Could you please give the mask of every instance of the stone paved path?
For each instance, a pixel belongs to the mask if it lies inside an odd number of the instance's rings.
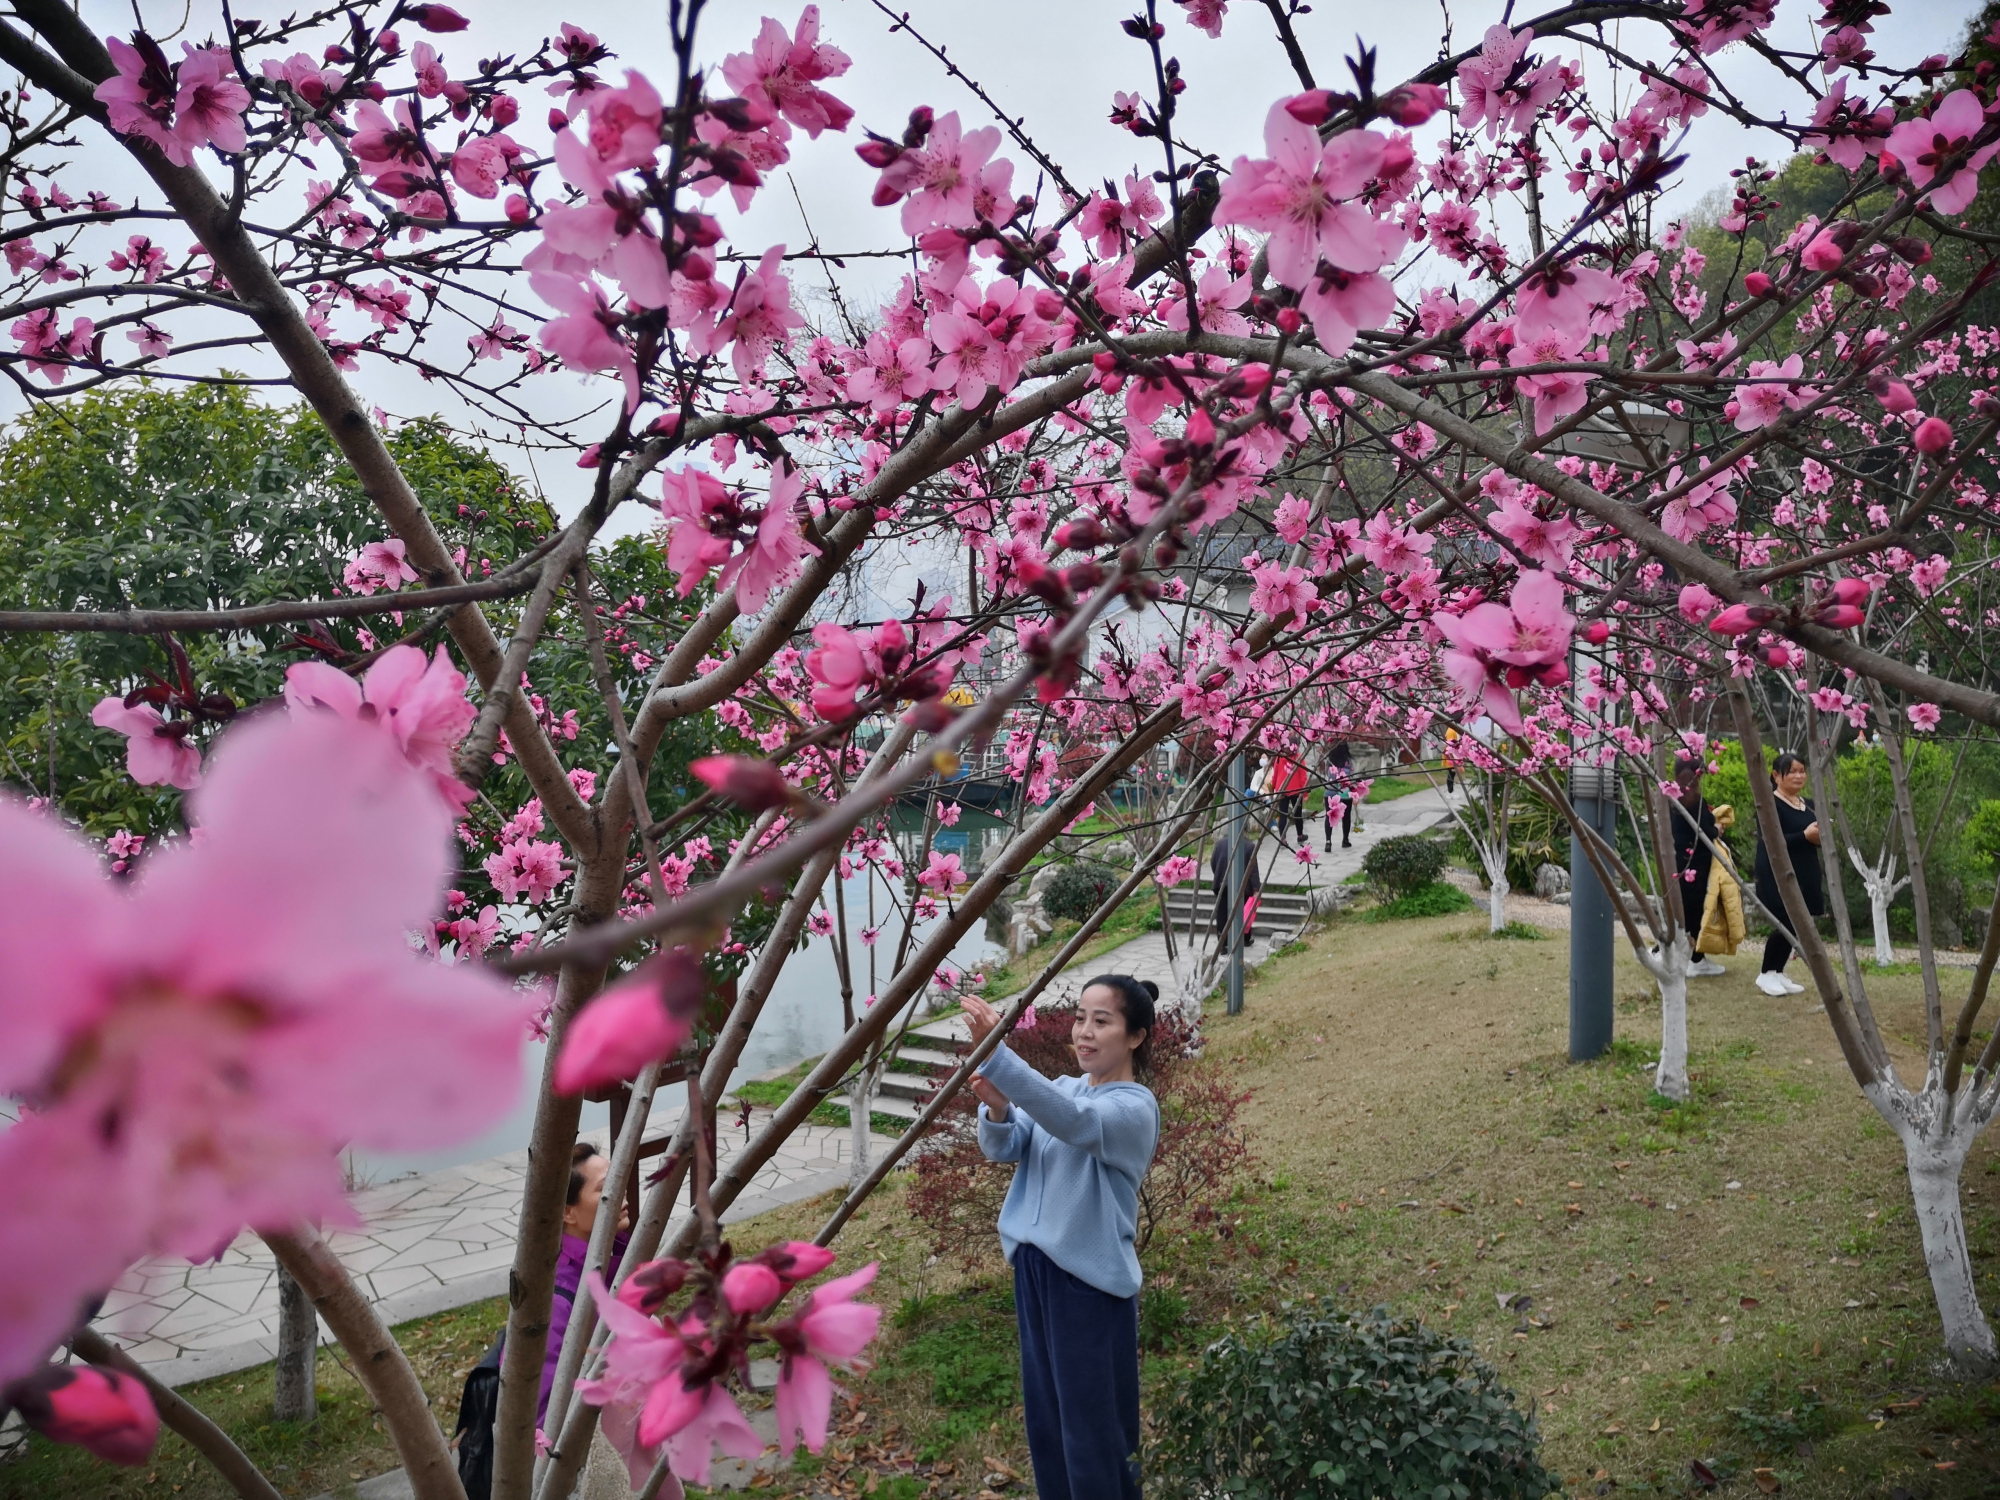
[[[524,1150],[472,1164],[401,1177],[365,1188],[353,1197],[364,1228],[329,1232],[327,1240],[390,1325],[505,1293],[526,1165]],[[171,1386],[250,1368],[275,1356],[277,1301],[274,1261],[260,1239],[246,1231],[216,1262],[198,1265],[168,1259],[141,1263],[116,1284],[96,1322],[98,1329],[125,1346],[155,1376]],[[847,1129],[808,1125],[792,1136],[723,1218],[733,1222],[846,1185],[850,1140]],[[720,1115],[719,1157],[724,1165],[744,1141],[731,1110]],[[680,1116],[679,1107],[658,1107],[649,1125],[649,1137],[672,1131]],[[584,1136],[607,1150],[606,1130]],[[753,1133],[770,1113],[752,1111]]]

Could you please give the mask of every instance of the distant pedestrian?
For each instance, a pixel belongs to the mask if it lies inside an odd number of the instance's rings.
[[[1271,790],[1276,803],[1276,826],[1281,844],[1288,821],[1295,826],[1298,843],[1303,846],[1306,841],[1306,829],[1303,809],[1310,780],[1309,770],[1302,761],[1282,752],[1274,758],[1271,773]]]
[[[1713,848],[1722,835],[1713,811],[1700,794],[1703,763],[1697,756],[1679,755],[1675,761],[1676,807],[1672,819],[1676,882],[1681,894],[1684,926],[1695,959],[1688,971],[1690,976],[1711,977],[1727,974],[1726,967],[1697,950],[1707,907],[1714,860]]]
[[[1126,975],[1105,975],[1086,983],[1072,1025],[1072,1043],[1083,1077],[1046,1078],[1003,1044],[993,1050],[970,1083],[979,1100],[979,1145],[989,1160],[1019,1163],[998,1220],[1002,1248],[1013,1270],[1021,1359],[1023,1412],[1037,1492],[1043,1500],[1140,1500],[1138,1298],[1142,1277],[1135,1246],[1139,1191],[1159,1140],[1160,1112],[1152,1092],[1138,1079],[1147,1072],[1158,986]],[[1000,1025],[999,1011],[970,995],[963,1002],[975,1046]]]
[[[1771,776],[1780,828],[1807,910],[1814,918],[1825,913],[1824,877],[1820,851],[1821,829],[1813,804],[1804,794],[1809,774],[1803,758],[1788,750],[1775,757]],[[1794,947],[1782,931],[1774,931],[1767,941],[1756,987],[1772,997],[1804,992],[1805,987],[1783,973]],[[1768,912],[1782,921],[1791,921],[1781,896],[1769,852],[1760,832],[1755,868],[1756,894]]]
[[[1231,854],[1240,845],[1243,851],[1244,873],[1240,894],[1244,916],[1237,946],[1248,944],[1261,888],[1258,860],[1257,839],[1246,834],[1239,840],[1225,834],[1217,840],[1210,857],[1211,880],[1215,896],[1214,916],[1217,941],[1223,952],[1229,951]]]
[[[1336,803],[1340,809],[1341,843],[1342,848],[1351,847],[1351,836],[1354,829],[1357,803],[1352,774],[1352,749],[1349,741],[1343,738],[1333,742],[1328,748],[1322,761],[1322,775],[1326,788],[1325,819],[1325,851],[1331,853]]]
[[[1447,727],[1444,732],[1444,744],[1442,762],[1446,777],[1445,789],[1448,797],[1454,792],[1458,767],[1457,749],[1460,738],[1459,731],[1453,727]]]

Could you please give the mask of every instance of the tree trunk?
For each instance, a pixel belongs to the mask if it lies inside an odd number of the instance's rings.
[[[881,1058],[858,1070],[849,1099],[850,1125],[850,1186],[857,1186],[870,1175],[871,1109],[887,1059]]]
[[[1993,1333],[1980,1306],[1964,1230],[1960,1179],[1965,1158],[1979,1130],[1979,1120],[1960,1120],[1935,1073],[1921,1096],[1914,1097],[1892,1083],[1876,1082],[1865,1090],[1871,1102],[1896,1130],[1904,1144],[1907,1171],[1930,1280],[1940,1316],[1947,1355],[1969,1373],[1991,1371],[2000,1355]]]
[[[281,1421],[309,1422],[316,1419],[316,1355],[318,1340],[318,1317],[311,1299],[282,1263],[276,1269],[279,1300],[278,1347],[275,1371],[274,1419]]]
[[[1689,1095],[1687,1013],[1687,973],[1689,965],[1688,937],[1684,931],[1677,931],[1672,942],[1661,947],[1654,973],[1662,998],[1662,1036],[1660,1059],[1656,1070],[1655,1089],[1660,1095],[1676,1102],[1685,1102]]]
[[[1868,878],[1867,886],[1872,918],[1876,962],[1882,966],[1894,963],[1894,950],[1889,924],[1889,914],[1892,895],[1888,883],[1878,878]]]
[[[1482,851],[1482,860],[1489,880],[1489,933],[1498,934],[1506,925],[1506,901],[1509,891],[1506,873],[1506,851],[1503,847],[1499,852],[1497,860],[1491,851]]]

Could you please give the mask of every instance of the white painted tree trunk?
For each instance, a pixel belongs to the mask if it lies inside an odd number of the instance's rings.
[[[1889,910],[1895,896],[1909,882],[1907,878],[1898,879],[1895,874],[1897,859],[1893,852],[1885,849],[1881,861],[1876,865],[1865,864],[1856,851],[1849,847],[1847,852],[1862,881],[1870,903],[1875,948],[1874,961],[1885,966],[1896,961],[1889,926]]]
[[[1893,944],[1889,926],[1889,912],[1893,894],[1880,880],[1868,882],[1875,950],[1875,962],[1886,965],[1894,962]]]
[[[1489,883],[1489,933],[1499,933],[1506,925],[1506,899],[1509,893],[1506,871],[1507,850],[1503,844],[1497,852],[1489,846],[1481,849],[1481,857]]]
[[[1661,993],[1661,1048],[1654,1087],[1661,1096],[1682,1103],[1688,1098],[1687,974],[1690,964],[1690,947],[1686,931],[1677,929],[1673,942],[1663,945],[1656,954],[1642,955],[1642,961],[1655,978]]]
[[[1926,1263],[1939,1313],[1948,1357],[1970,1371],[1989,1372],[2000,1355],[1992,1330],[1980,1306],[1965,1235],[1960,1183],[1963,1164],[1974,1140],[1991,1115],[1991,1099],[1980,1109],[1968,1081],[1961,1089],[1956,1109],[1943,1092],[1940,1071],[1935,1068],[1921,1095],[1914,1096],[1892,1079],[1868,1084],[1863,1091],[1901,1138]]]
[[[886,1064],[885,1056],[871,1067],[865,1067],[858,1072],[849,1095],[850,1129],[850,1186],[858,1186],[866,1180],[872,1169],[870,1158],[871,1138],[871,1110]]]

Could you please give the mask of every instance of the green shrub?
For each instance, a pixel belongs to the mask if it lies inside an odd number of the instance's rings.
[[[1519,921],[1509,921],[1499,930],[1488,934],[1493,939],[1541,940],[1548,936],[1540,928],[1532,924]]]
[[[1456,886],[1440,882],[1432,882],[1407,895],[1383,902],[1367,914],[1370,920],[1379,921],[1444,916],[1473,909],[1475,904],[1467,894]]]
[[[1156,1421],[1156,1441],[1147,1458],[1148,1493],[1179,1500],[1228,1494],[1234,1500],[1345,1500],[1358,1495],[1390,1500],[1538,1500],[1561,1486],[1538,1462],[1536,1425],[1469,1344],[1379,1308],[1366,1315],[1345,1316],[1289,1307],[1279,1321],[1246,1334],[1230,1334],[1206,1348],[1194,1369],[1180,1379]]]
[[[1155,1352],[1171,1351],[1186,1342],[1191,1326],[1189,1301],[1174,1289],[1147,1286],[1139,1297],[1139,1340],[1142,1348]]]
[[[1362,871],[1372,886],[1389,898],[1403,897],[1437,881],[1445,869],[1448,853],[1443,845],[1421,836],[1403,835],[1384,839],[1369,850],[1362,863]]]
[[[1125,877],[1118,872],[1098,863],[1077,862],[1065,866],[1044,891],[1042,903],[1044,911],[1050,918],[1083,922],[1118,888]]]

